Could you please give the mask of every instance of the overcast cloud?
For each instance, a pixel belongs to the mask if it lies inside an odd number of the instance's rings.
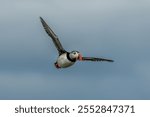
[[[150,56],[149,52],[150,48],[150,17],[149,13],[150,9],[150,0],[67,0],[37,0],[39,1],[31,0],[0,0],[0,99],[150,99]],[[44,31],[39,19],[40,15],[49,24],[60,39],[61,42],[65,49],[69,51],[74,50],[78,50],[85,56],[92,56],[110,58],[116,61],[113,63],[107,63],[79,62],[70,68],[57,70],[53,65],[57,57],[57,52],[51,40]]]

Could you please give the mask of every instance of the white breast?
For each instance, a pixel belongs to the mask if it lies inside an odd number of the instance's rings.
[[[67,59],[67,54],[65,52],[64,54],[60,55],[57,60],[57,63],[60,67],[65,68],[70,66],[74,64],[76,62],[72,62]]]

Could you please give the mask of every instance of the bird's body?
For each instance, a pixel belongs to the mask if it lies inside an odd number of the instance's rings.
[[[58,37],[57,36],[48,25],[43,19],[43,18],[40,17],[41,22],[46,32],[51,38],[55,46],[58,51],[59,56],[58,57],[56,62],[54,63],[56,68],[66,68],[71,66],[77,61],[102,61],[113,62],[113,60],[101,58],[91,57],[82,57],[81,53],[77,51],[67,52],[63,47],[60,42]]]
[[[55,64],[59,67],[57,68],[61,67],[59,68],[65,68],[71,66],[76,62],[74,61],[70,61],[67,57],[67,53],[64,53],[59,56],[58,57],[56,63]]]

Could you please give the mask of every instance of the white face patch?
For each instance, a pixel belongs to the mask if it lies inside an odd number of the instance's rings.
[[[79,56],[79,52],[77,51],[72,51],[70,54],[70,58],[73,59],[77,59]]]

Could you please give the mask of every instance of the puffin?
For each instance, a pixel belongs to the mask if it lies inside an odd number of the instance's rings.
[[[59,55],[55,63],[54,64],[57,69],[70,67],[70,66],[74,65],[77,61],[91,61],[96,62],[103,61],[110,62],[114,62],[113,60],[109,59],[102,58],[90,57],[83,57],[81,53],[80,52],[75,50],[70,52],[69,52],[65,50],[60,42],[58,37],[53,31],[50,27],[44,20],[41,16],[40,19],[40,20],[44,29],[46,32],[51,38],[55,46],[58,51],[58,55]]]

